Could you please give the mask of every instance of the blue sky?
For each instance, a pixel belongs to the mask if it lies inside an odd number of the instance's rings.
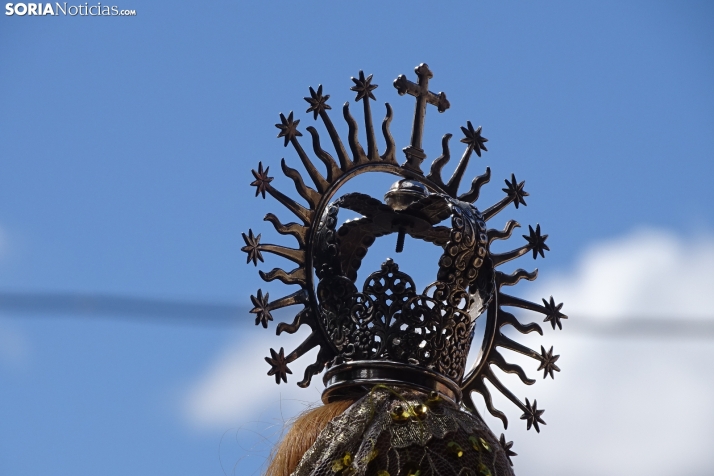
[[[246,266],[240,234],[250,228],[276,239],[262,218],[269,211],[287,216],[275,202],[254,197],[250,172],[261,160],[277,173],[282,156],[295,167],[298,156],[275,138],[279,112],[295,111],[303,129],[314,121],[305,111],[308,87],[323,84],[331,99],[333,120],[343,132],[338,105],[353,98],[350,78],[363,69],[377,84],[374,118],[380,121],[385,101],[395,108],[392,130],[399,149],[408,144],[414,100],[398,96],[390,82],[425,61],[433,70],[432,90],[446,92],[452,106],[446,113],[427,112],[424,147],[431,159],[440,153],[440,136],[470,122],[482,126],[490,150],[472,161],[468,175],[477,175],[490,165],[493,177],[480,202],[487,205],[500,199],[503,180],[513,173],[526,184],[528,208],[503,213],[524,225],[541,223],[552,251],[537,264],[543,276],[575,276],[590,251],[649,229],[665,249],[706,250],[714,227],[714,161],[714,9],[709,2],[392,2],[133,2],[116,4],[137,11],[137,17],[1,17],[0,28],[0,293],[102,294],[247,306],[258,286],[280,294],[280,287],[260,285],[255,268]],[[198,428],[184,417],[184,398],[221,357],[261,336],[244,314],[221,326],[131,318],[117,314],[88,317],[65,312],[23,313],[0,310],[0,474],[223,474],[218,453],[228,473],[243,453],[237,443],[252,445],[246,432],[226,446],[221,438],[236,422]],[[360,182],[361,189],[380,197],[390,180]],[[518,474],[540,474],[537,460],[525,459]],[[257,465],[257,457],[236,472],[248,475]],[[263,270],[282,264],[270,257]],[[352,113],[360,118],[362,109],[352,102]],[[550,424],[546,433],[558,433],[558,425]],[[253,362],[262,371],[262,353]],[[714,468],[710,459],[700,474]]]

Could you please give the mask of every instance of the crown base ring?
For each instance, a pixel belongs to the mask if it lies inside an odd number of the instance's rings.
[[[399,362],[387,361],[352,361],[337,365],[328,370],[323,379],[326,387],[322,394],[322,402],[327,403],[347,398],[359,398],[368,392],[375,385],[379,384],[392,386],[405,387],[426,392],[437,392],[440,396],[449,400],[456,404],[460,403],[462,395],[460,387],[450,379],[440,374],[425,368],[421,368]]]

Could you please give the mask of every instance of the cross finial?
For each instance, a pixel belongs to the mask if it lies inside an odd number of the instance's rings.
[[[417,97],[410,145],[403,149],[408,161],[402,166],[422,174],[420,166],[421,162],[427,157],[421,147],[422,141],[423,129],[427,103],[436,106],[439,112],[443,112],[449,108],[450,104],[446,97],[445,93],[441,92],[436,94],[428,90],[429,79],[434,77],[427,64],[423,63],[414,69],[419,79],[417,83],[408,80],[404,75],[400,75],[394,82],[394,85],[400,95],[408,94]]]

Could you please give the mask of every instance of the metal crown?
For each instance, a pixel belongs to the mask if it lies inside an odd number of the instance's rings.
[[[272,212],[265,217],[279,233],[295,237],[298,249],[260,243],[260,235],[243,234],[248,262],[263,261],[263,251],[279,255],[298,264],[292,272],[277,268],[259,274],[263,280],[298,285],[300,290],[274,301],[260,290],[251,297],[256,324],[267,328],[273,310],[294,305],[302,306],[292,323],[279,323],[276,334],[293,333],[306,324],[312,331],[299,347],[286,356],[283,347],[266,358],[277,383],[287,382],[288,365],[310,350],[319,347],[316,361],[307,367],[299,386],[308,387],[312,377],[326,369],[324,401],[362,394],[377,383],[434,391],[476,412],[472,392],[482,394],[489,412],[507,424],[506,415],[493,407],[486,380],[522,410],[528,429],[545,423],[535,401],[522,403],[498,380],[493,367],[516,375],[527,385],[533,384],[521,367],[507,362],[498,348],[510,349],[535,359],[546,377],[558,369],[552,347],[539,353],[508,338],[500,330],[507,325],[524,334],[543,331],[537,323],[522,323],[503,307],[518,307],[543,314],[554,330],[566,317],[551,296],[540,305],[501,292],[502,287],[514,285],[521,279],[534,280],[538,274],[520,269],[509,275],[496,270],[500,265],[531,252],[534,259],[549,249],[538,225],[524,236],[527,244],[501,255],[490,251],[492,241],[508,239],[519,224],[510,219],[503,230],[489,229],[485,224],[510,204],[526,206],[524,183],[506,179],[505,198],[480,212],[475,206],[482,185],[490,181],[490,169],[474,179],[468,192],[458,194],[459,186],[473,152],[480,157],[487,141],[469,121],[461,130],[466,148],[452,176],[444,183],[440,172],[450,158],[448,133],[442,138],[442,154],[434,160],[427,176],[420,168],[426,155],[422,149],[423,128],[428,103],[444,112],[450,106],[445,94],[429,92],[429,81],[433,76],[426,63],[416,67],[417,83],[401,75],[393,83],[399,94],[415,96],[416,104],[410,145],[404,149],[406,163],[399,165],[395,157],[395,143],[389,130],[393,112],[388,102],[382,128],[386,149],[379,155],[369,100],[375,100],[371,75],[352,78],[357,103],[362,100],[367,141],[366,152],[358,140],[358,127],[345,102],[342,113],[348,127],[349,154],[326,111],[331,110],[321,84],[305,98],[315,119],[321,118],[336,152],[337,160],[322,148],[317,130],[309,126],[313,151],[327,169],[325,174],[318,170],[300,144],[299,120],[280,114],[279,137],[295,149],[315,188],[306,185],[301,174],[281,160],[282,172],[294,182],[298,194],[309,204],[308,209],[274,188],[262,161],[253,173],[256,196],[270,194],[299,218],[299,223],[282,224]],[[396,232],[399,253],[406,235],[443,247],[436,281],[419,293],[412,279],[390,258],[361,284],[356,283],[358,267],[376,238]],[[360,173],[387,172],[402,178],[386,193],[384,202],[360,193],[350,193],[331,201],[340,187]],[[480,345],[479,359],[467,373],[465,369],[477,319],[485,319],[485,336]],[[345,208],[362,216],[338,226],[338,213]],[[448,218],[452,226],[437,225]]]

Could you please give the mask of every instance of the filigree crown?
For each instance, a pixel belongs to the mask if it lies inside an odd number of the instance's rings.
[[[517,375],[527,385],[533,384],[521,367],[507,362],[497,348],[513,350],[537,360],[545,377],[559,370],[553,350],[537,352],[506,337],[500,329],[508,325],[522,333],[543,332],[537,323],[522,323],[503,307],[516,307],[544,314],[553,329],[562,327],[562,306],[551,297],[540,305],[501,292],[502,287],[514,285],[521,279],[534,280],[538,274],[520,269],[509,275],[495,269],[499,266],[532,251],[534,259],[549,249],[538,225],[529,229],[525,245],[506,253],[491,253],[490,246],[494,240],[508,239],[519,224],[510,219],[503,230],[489,229],[486,223],[510,204],[526,206],[524,182],[506,179],[505,198],[482,211],[475,207],[482,186],[490,181],[490,169],[473,180],[469,190],[459,195],[458,189],[473,152],[480,157],[487,141],[469,121],[461,130],[466,148],[451,178],[445,183],[440,173],[450,158],[448,133],[442,138],[442,152],[425,176],[420,165],[427,156],[422,149],[424,120],[429,103],[444,113],[450,106],[445,94],[429,92],[428,84],[433,75],[425,63],[416,67],[417,83],[401,75],[393,83],[399,94],[417,98],[410,145],[403,149],[407,160],[400,166],[395,157],[395,143],[389,130],[393,112],[388,102],[382,128],[386,149],[379,155],[372,119],[370,100],[375,100],[372,75],[353,78],[356,101],[363,103],[367,150],[358,141],[358,127],[345,102],[342,113],[348,126],[349,154],[328,115],[329,106],[321,85],[306,98],[315,120],[319,115],[335,149],[337,160],[322,148],[316,128],[306,127],[312,138],[312,150],[326,168],[325,175],[317,169],[300,144],[299,120],[280,114],[279,137],[295,149],[315,188],[306,185],[300,173],[281,161],[282,172],[291,179],[308,208],[275,189],[262,161],[253,173],[256,196],[270,194],[293,213],[301,223],[282,224],[271,212],[265,217],[279,233],[295,237],[298,249],[260,243],[261,235],[243,234],[248,262],[263,261],[262,252],[274,253],[297,263],[297,268],[288,272],[279,268],[260,273],[261,279],[298,285],[300,290],[272,302],[260,289],[252,298],[255,323],[267,328],[274,310],[293,305],[303,305],[292,323],[279,323],[276,334],[293,333],[306,324],[312,332],[299,347],[286,356],[283,347],[266,359],[277,382],[287,382],[288,364],[315,347],[320,347],[316,361],[307,367],[299,387],[309,386],[312,377],[326,369],[323,401],[358,395],[377,383],[431,390],[476,412],[473,393],[482,394],[488,411],[508,425],[504,413],[494,408],[486,381],[517,405],[529,429],[544,424],[535,400],[522,402],[499,381],[493,367]],[[375,238],[397,233],[397,253],[402,251],[406,235],[443,247],[436,280],[420,293],[411,277],[399,270],[398,264],[390,258],[360,284],[356,273]],[[373,171],[390,173],[401,177],[381,200],[359,193],[349,193],[333,201],[338,189],[354,176]],[[485,332],[474,367],[465,371],[477,319],[485,319]],[[338,214],[344,208],[362,216],[339,225]],[[450,226],[438,225],[450,218]]]

